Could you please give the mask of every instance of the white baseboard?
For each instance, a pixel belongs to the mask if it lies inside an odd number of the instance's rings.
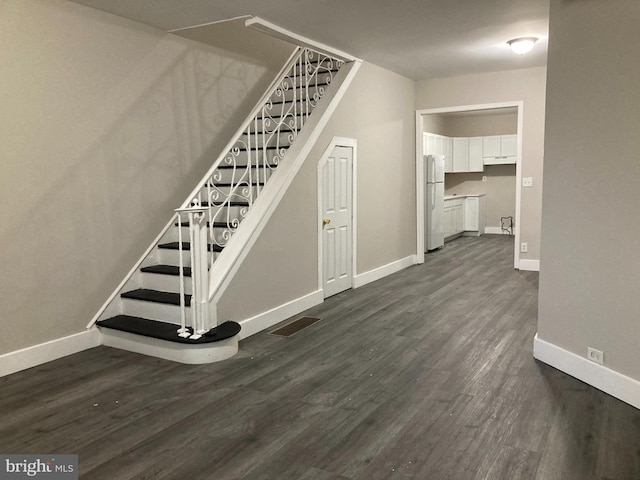
[[[519,259],[519,265],[518,269],[520,270],[527,271],[540,271],[540,260]]]
[[[99,331],[95,327],[93,329],[15,351],[0,356],[0,377],[8,375],[85,350],[101,345],[101,336]]]
[[[640,382],[606,367],[593,362],[539,338],[537,334],[534,339],[534,358],[539,360],[580,380],[620,400],[640,409]]]
[[[417,255],[412,255],[369,271],[355,276],[353,283],[354,288],[358,288],[367,284],[383,278],[387,276],[402,270],[410,266],[417,264]]]
[[[487,227],[486,225],[484,233],[487,234],[496,234],[509,235],[509,233],[504,231],[503,231],[501,227]]]
[[[238,321],[242,328],[239,334],[239,338],[243,339],[255,334],[287,319],[323,302],[324,296],[322,289],[309,294],[276,307],[268,311],[244,320]]]

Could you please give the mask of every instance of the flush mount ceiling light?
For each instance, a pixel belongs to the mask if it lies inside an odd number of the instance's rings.
[[[507,42],[513,51],[514,53],[522,55],[530,51],[533,47],[535,43],[538,39],[535,37],[524,37],[522,38],[513,39]]]

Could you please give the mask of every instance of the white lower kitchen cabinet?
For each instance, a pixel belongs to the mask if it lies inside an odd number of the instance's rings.
[[[462,235],[467,236],[478,236],[484,234],[485,230],[485,196],[483,195],[461,195],[445,198],[443,213],[443,226],[445,241],[455,238]]]
[[[485,233],[486,211],[486,200],[484,195],[480,195],[478,196],[467,196],[465,199],[464,233],[464,235],[474,236],[478,236]]]
[[[443,227],[445,240],[447,238],[464,232],[464,209],[465,197],[460,197],[458,198],[448,199],[444,201],[443,220]]]

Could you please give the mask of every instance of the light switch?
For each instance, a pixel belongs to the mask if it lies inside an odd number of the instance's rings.
[[[525,187],[532,187],[533,185],[533,178],[531,177],[523,177],[522,180],[522,186]]]

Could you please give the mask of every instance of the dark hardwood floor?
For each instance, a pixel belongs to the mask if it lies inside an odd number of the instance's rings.
[[[478,238],[459,238],[427,257],[427,262],[355,290],[344,292],[301,314],[322,320],[288,339],[261,333],[241,342],[241,352],[232,359],[214,365],[188,366],[103,347],[97,348],[0,379],[0,453],[78,453],[82,479],[290,479],[313,480],[346,479],[541,479],[545,480],[640,479],[640,411],[533,359],[532,348],[537,316],[537,273],[512,270],[513,238],[489,235]]]

